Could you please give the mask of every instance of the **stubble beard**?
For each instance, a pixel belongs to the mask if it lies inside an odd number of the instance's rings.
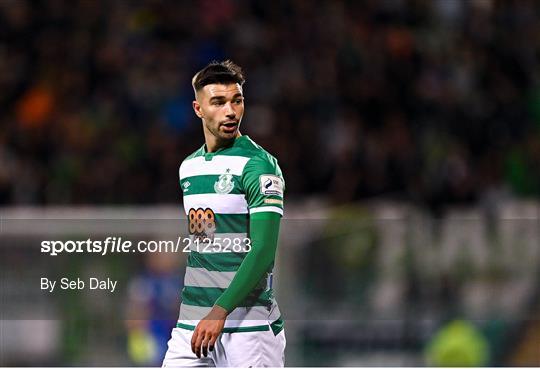
[[[230,142],[235,139],[239,132],[239,123],[237,127],[237,128],[235,132],[232,136],[229,134],[224,133],[220,131],[220,126],[219,122],[215,128],[213,127],[209,124],[205,122],[204,124],[206,128],[207,131],[215,138],[218,143],[226,143]]]

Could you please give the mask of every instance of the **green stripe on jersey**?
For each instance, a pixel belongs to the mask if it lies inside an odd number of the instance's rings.
[[[216,237],[219,237],[218,233],[247,233],[246,230],[248,229],[249,219],[249,214],[215,214],[216,220]]]
[[[270,327],[267,325],[257,325],[259,326],[237,327],[226,327],[222,329],[223,334],[224,333],[243,333],[247,332],[266,331],[270,330]],[[187,330],[194,331],[196,327],[192,325],[182,323],[178,322],[176,326],[178,328],[186,329]]]
[[[198,175],[184,178],[180,181],[181,189],[187,181],[189,185],[184,191],[184,195],[205,194],[216,193],[215,186],[219,179],[220,175]],[[241,177],[233,174],[234,185],[232,189],[228,194],[241,194],[244,192],[241,188]]]
[[[197,287],[185,286],[182,291],[182,304],[206,307],[212,307],[225,290],[224,288],[206,287]],[[273,290],[253,290],[244,301],[240,303],[239,307],[264,306],[269,306],[272,304]]]

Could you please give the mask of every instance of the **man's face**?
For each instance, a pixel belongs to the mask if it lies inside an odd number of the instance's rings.
[[[244,111],[244,100],[242,92],[242,87],[236,83],[231,84],[210,84],[203,87],[196,95],[196,99],[193,103],[193,107],[197,116],[203,119],[203,126],[206,134],[211,134],[219,141],[225,141],[233,139],[237,136],[240,124]]]

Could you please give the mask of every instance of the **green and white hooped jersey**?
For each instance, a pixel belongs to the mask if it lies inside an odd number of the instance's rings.
[[[247,136],[239,136],[231,146],[208,154],[203,146],[184,160],[179,169],[180,185],[183,193],[184,207],[188,220],[191,242],[184,282],[178,327],[192,329],[209,312],[216,301],[231,282],[249,249],[249,225],[250,215],[259,212],[275,212],[283,215],[284,180],[276,159],[254,142]],[[271,267],[266,276],[238,308],[230,313],[226,321],[224,332],[235,332],[265,330],[269,330],[269,323],[281,324],[279,308],[273,296]]]

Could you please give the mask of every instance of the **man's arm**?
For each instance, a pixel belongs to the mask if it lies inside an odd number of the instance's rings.
[[[241,303],[257,285],[268,271],[274,260],[277,247],[281,215],[274,212],[258,212],[250,216],[250,235],[252,248],[244,259],[229,286],[218,299],[211,311],[196,327],[191,340],[192,350],[200,359],[202,346],[202,356],[207,356],[208,350],[212,351],[215,343],[224,326],[226,316]]]
[[[230,312],[235,309],[248,295],[257,285],[268,271],[274,260],[277,247],[281,215],[274,212],[261,212],[250,215],[250,235],[252,248],[248,253],[237,272],[230,285],[218,299],[215,304]]]
[[[283,212],[283,200],[284,184],[281,171],[275,159],[268,155],[261,155],[251,158],[245,166],[241,178],[241,184],[243,188],[250,213],[249,235],[252,247],[242,262],[229,286],[218,299],[210,313],[199,322],[192,337],[192,351],[200,357],[202,348],[202,354],[206,356],[208,346],[211,350],[223,328],[227,315],[241,303],[257,285],[270,268],[275,256],[279,232],[280,219]]]

